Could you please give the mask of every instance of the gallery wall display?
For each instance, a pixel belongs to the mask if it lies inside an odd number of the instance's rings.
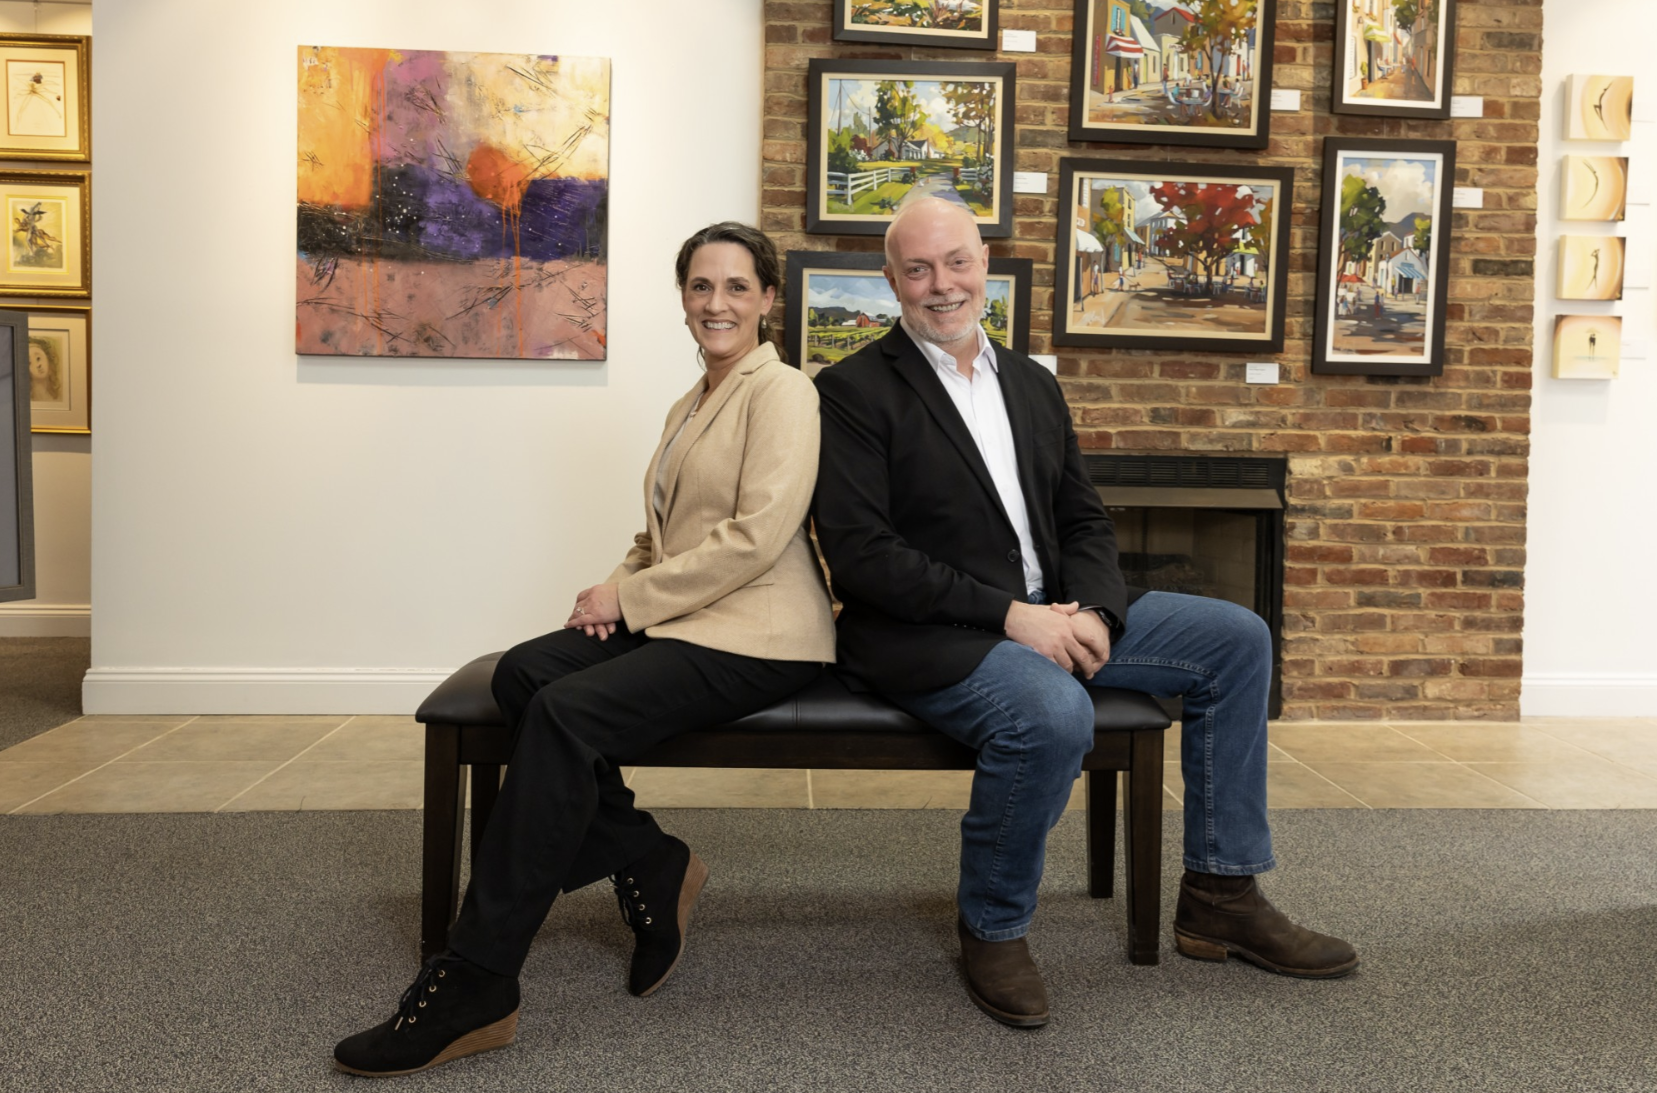
[[[90,342],[90,309],[83,307],[32,307],[28,309],[27,362],[31,431],[39,433],[90,433],[91,369]]]
[[[35,596],[32,451],[29,424],[29,374],[24,364],[26,356],[27,317],[20,312],[0,311],[0,602],[29,599]]]
[[[1560,218],[1566,220],[1621,221],[1625,218],[1629,157],[1568,155],[1563,157]]]
[[[1619,236],[1562,236],[1559,240],[1557,298],[1574,300],[1621,300],[1623,294],[1626,239]]]
[[[85,172],[0,171],[0,198],[11,233],[0,278],[0,296],[83,297],[90,295],[91,251],[89,175]]]
[[[603,58],[303,46],[298,49],[298,156],[297,353],[333,355],[602,360],[606,354],[610,64]]]
[[[1632,109],[1634,78],[1626,75],[1569,75],[1566,86],[1566,113],[1565,136],[1570,139],[1623,141],[1630,139],[1632,132]]]
[[[1118,348],[1168,348],[1194,350],[1278,350],[1283,343],[1293,172],[1291,168],[1188,163],[1069,159],[1061,161],[1060,218],[1056,243],[1053,342],[1060,345]]]
[[[1455,35],[1455,0],[1335,0],[1335,70],[1332,81],[1332,110],[1337,113],[1440,119],[1449,117]]]
[[[1312,369],[1314,373],[1377,375],[1439,375],[1443,371],[1452,193],[1455,167],[1455,142],[1330,137],[1324,140],[1323,192]]]
[[[881,235],[900,202],[912,195],[935,197],[962,205],[972,212],[983,237],[1007,237],[1012,231],[1013,124],[1015,115],[1015,64],[1004,62],[929,62],[894,60],[811,60],[808,73],[807,232]]]
[[[884,259],[880,252],[791,252],[787,255],[785,332],[790,361],[812,376],[887,333],[898,320],[902,309],[882,270]],[[1023,353],[1028,353],[1033,262],[1028,259],[990,258],[984,310],[980,320],[989,339]]]
[[[1553,377],[1564,379],[1615,379],[1619,368],[1622,318],[1608,315],[1556,315],[1553,351]]]
[[[1152,6],[1127,0],[1076,0],[1072,49],[1069,137],[1074,141],[1119,142],[1258,148],[1267,147],[1276,0],[1185,0]]]
[[[0,134],[0,160],[29,160],[89,161],[91,145],[90,106],[90,38],[80,36],[0,34],[0,67],[4,73],[6,127]]]
[[[838,41],[883,43],[895,46],[921,46],[994,50],[998,45],[1000,0],[834,0],[834,38]]]

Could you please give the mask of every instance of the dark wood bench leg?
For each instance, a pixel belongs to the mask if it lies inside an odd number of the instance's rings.
[[[1130,961],[1135,964],[1155,964],[1159,962],[1160,915],[1160,871],[1162,832],[1163,730],[1137,730],[1132,733],[1131,758],[1123,820],[1129,951]]]
[[[1089,770],[1086,776],[1086,840],[1089,895],[1094,898],[1112,898],[1113,891],[1115,857],[1117,782],[1118,772],[1114,770]]]
[[[460,762],[460,728],[454,725],[428,724],[426,731],[422,868],[421,949],[422,960],[445,948],[449,928],[456,911],[459,882],[462,827],[465,813],[461,805],[465,771]]]
[[[496,803],[500,792],[502,767],[498,765],[486,765],[474,764],[471,768],[471,789],[470,810],[471,814],[470,847],[470,859],[474,865],[484,829]]]

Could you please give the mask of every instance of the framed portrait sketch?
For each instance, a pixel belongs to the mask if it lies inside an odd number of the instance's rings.
[[[18,311],[0,311],[0,602],[34,598],[35,592],[32,455],[29,425],[29,379],[25,365],[27,317]]]
[[[1324,141],[1324,176],[1312,369],[1313,373],[1376,375],[1439,375],[1443,371],[1448,263],[1456,142],[1330,137]]]
[[[1332,110],[1337,113],[1436,119],[1449,118],[1455,35],[1455,0],[1335,0],[1335,71],[1332,83]]]
[[[10,232],[0,276],[0,295],[46,297],[87,297],[91,291],[89,174],[81,172],[0,171],[0,201]]]
[[[90,433],[91,368],[90,349],[90,309],[83,307],[31,307],[27,313],[28,326],[26,355],[32,433]]]
[[[836,41],[867,42],[904,46],[940,47],[991,50],[998,48],[1000,0],[834,0],[834,37]]]
[[[902,308],[882,272],[885,257],[879,252],[793,252],[787,254],[785,332],[790,361],[811,376],[887,333],[898,320]],[[990,258],[985,305],[980,320],[989,339],[1025,354],[1029,349],[1032,259]]]
[[[1293,172],[1291,168],[1113,160],[1062,160],[1059,229],[1055,245],[1054,344],[1111,348],[1165,348],[1214,351],[1280,349],[1283,341]]]
[[[1177,0],[1152,6],[1140,0],[1075,0],[1069,137],[1072,141],[1125,142],[1253,148],[1267,147],[1276,0]]]
[[[90,157],[90,38],[83,36],[0,34],[0,64],[4,80],[5,129],[0,134],[0,160],[27,160],[88,161]]]
[[[1008,62],[928,62],[893,60],[811,60],[808,78],[807,232],[881,235],[898,205],[910,195],[932,196],[968,207],[986,238],[1012,235],[1013,124],[1015,115],[1015,64]]]

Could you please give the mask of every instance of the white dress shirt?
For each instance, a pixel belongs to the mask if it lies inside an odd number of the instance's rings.
[[[970,379],[960,372],[953,354],[918,335],[905,321],[902,326],[936,372],[969,431],[989,471],[999,497],[1016,534],[1028,594],[1043,589],[1043,574],[1034,545],[1028,513],[1018,478],[1017,459],[1010,423],[997,375],[999,366],[989,340],[981,326],[974,327],[978,345]]]

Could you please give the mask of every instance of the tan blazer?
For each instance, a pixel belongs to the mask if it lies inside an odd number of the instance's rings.
[[[765,342],[737,363],[683,430],[669,455],[662,518],[658,520],[652,498],[663,449],[680,428],[706,383],[701,380],[669,410],[662,438],[643,478],[647,528],[609,579],[618,584],[621,613],[630,630],[748,656],[780,660],[833,662],[836,636],[824,577],[806,533],[805,523],[817,476],[819,440],[818,399],[813,381],[779,360],[773,346]]]

